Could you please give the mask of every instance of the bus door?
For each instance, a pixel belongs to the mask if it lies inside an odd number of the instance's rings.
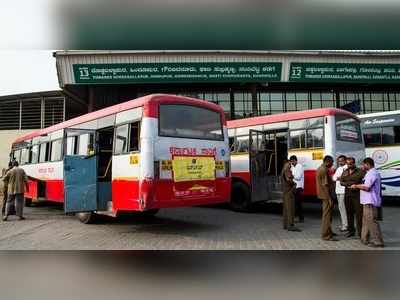
[[[251,198],[252,202],[260,201],[264,200],[268,200],[269,196],[269,191],[267,179],[267,165],[266,144],[266,137],[264,132],[253,130],[249,130],[249,156],[250,166],[251,188]]]
[[[64,135],[65,139],[64,150],[64,209],[66,213],[81,212],[85,212],[98,210],[97,191],[97,178],[98,174],[97,169],[96,140],[96,130],[66,129]]]
[[[271,130],[266,132],[266,144],[267,162],[267,166],[268,182],[270,186],[270,191],[280,191],[280,176],[283,166],[283,162],[287,157],[288,152],[287,149],[287,131],[277,130]],[[275,194],[274,197],[278,197]]]

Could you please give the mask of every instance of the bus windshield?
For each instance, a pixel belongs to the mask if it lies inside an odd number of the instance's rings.
[[[360,122],[355,119],[342,115],[336,115],[336,139],[339,141],[352,142],[357,143],[361,143],[362,141],[360,125]]]
[[[221,118],[220,113],[201,107],[178,104],[160,104],[159,125],[159,135],[162,136],[184,138],[188,138],[212,140],[224,140]]]

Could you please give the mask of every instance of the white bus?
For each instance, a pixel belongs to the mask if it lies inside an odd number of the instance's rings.
[[[366,155],[374,159],[376,169],[380,171],[382,179],[382,192],[383,196],[394,197],[399,197],[400,193],[400,110],[397,111],[385,112],[360,115],[366,149]]]
[[[283,164],[283,160],[292,155],[296,155],[299,163],[303,165],[305,179],[304,196],[316,197],[316,182],[315,177],[317,168],[321,165],[324,155],[330,155],[335,158],[341,154],[355,157],[358,164],[365,156],[365,150],[360,127],[360,121],[357,116],[347,111],[333,108],[323,108],[304,111],[292,112],[228,121],[228,131],[231,147],[232,196],[231,205],[234,210],[247,211],[253,202],[268,200],[277,200],[271,198],[277,196],[274,191],[279,189],[279,178]]]

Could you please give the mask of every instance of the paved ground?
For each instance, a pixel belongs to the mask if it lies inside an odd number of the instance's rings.
[[[360,250],[371,249],[361,244],[357,239],[347,239],[341,236],[339,242],[324,242],[319,239],[320,213],[318,204],[307,204],[305,210],[306,222],[299,226],[303,231],[299,233],[282,231],[280,208],[278,204],[261,205],[257,212],[247,214],[231,212],[227,207],[201,207],[170,209],[160,211],[158,215],[151,219],[144,219],[140,217],[135,217],[120,219],[107,218],[99,224],[89,225],[82,224],[74,217],[65,215],[60,207],[44,205],[25,209],[26,221],[16,221],[13,216],[6,222],[0,222],[0,249],[48,249],[53,250],[78,249],[200,249],[221,250],[230,249],[234,250],[251,249],[311,249]],[[400,206],[391,205],[384,208],[384,219],[382,226],[385,241],[388,249],[400,249]],[[339,219],[336,211],[334,222],[334,229],[339,225]]]

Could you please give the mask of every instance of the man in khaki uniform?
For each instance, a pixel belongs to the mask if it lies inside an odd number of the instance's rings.
[[[3,221],[7,221],[8,216],[10,212],[13,202],[15,202],[16,215],[18,216],[20,220],[26,219],[23,217],[24,197],[24,193],[29,191],[28,179],[26,174],[24,170],[18,166],[18,162],[14,160],[13,165],[14,167],[9,171],[7,173],[4,179],[8,181],[8,197],[6,207],[6,212],[3,218]]]
[[[300,232],[301,230],[294,226],[295,200],[295,193],[296,185],[293,179],[294,178],[290,168],[290,164],[288,160],[285,160],[281,175],[281,182],[283,194],[283,226],[285,230],[291,231],[295,231]]]
[[[3,194],[2,211],[2,216],[6,215],[5,214],[6,205],[8,196],[8,179],[7,179],[4,177],[3,180]],[[5,176],[7,173],[8,171],[12,169],[13,165],[11,161],[10,161],[8,165],[7,171],[6,169],[4,175]]]
[[[333,157],[328,155],[324,157],[322,165],[317,169],[316,176],[316,182],[317,194],[318,198],[322,200],[322,217],[321,236],[323,240],[328,241],[339,241],[333,237],[337,235],[332,231],[331,225],[332,221],[333,201],[332,197],[334,189],[334,183],[329,173],[329,169],[333,166]]]
[[[360,203],[360,191],[357,189],[351,189],[351,186],[355,184],[360,184],[365,176],[365,172],[360,169],[356,167],[355,160],[353,157],[348,157],[346,161],[348,168],[343,173],[340,180],[341,185],[345,186],[345,203],[348,222],[348,232],[346,237],[350,237],[355,236],[356,229],[359,237],[361,237],[362,223],[363,216],[362,215],[363,209]],[[354,220],[356,220],[356,228],[354,225]]]

